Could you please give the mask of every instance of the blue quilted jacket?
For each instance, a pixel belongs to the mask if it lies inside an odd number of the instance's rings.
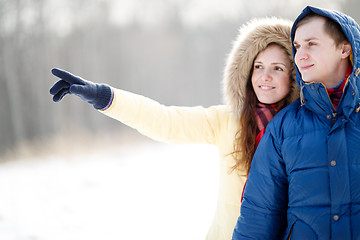
[[[291,233],[291,239],[331,239],[335,240],[360,239],[360,91],[360,62],[359,55],[360,33],[359,25],[351,18],[341,13],[312,7],[306,7],[296,20],[294,26],[298,21],[311,12],[328,17],[339,23],[352,46],[353,56],[353,70],[347,81],[343,95],[336,111],[332,105],[324,85],[319,83],[304,83],[297,68],[297,83],[301,86],[302,96],[301,100],[292,104],[276,115],[272,122],[270,122],[254,157],[244,194],[244,198],[241,209],[241,213],[234,231],[233,239],[287,239]],[[295,31],[293,27],[292,36],[293,41]]]

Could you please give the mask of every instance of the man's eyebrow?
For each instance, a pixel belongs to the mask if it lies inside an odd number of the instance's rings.
[[[310,37],[304,40],[306,42],[313,40],[318,40],[318,38],[316,37]]]
[[[318,38],[316,37],[308,37],[310,38],[306,38],[304,41],[304,42],[308,42],[314,40],[318,40]],[[293,44],[298,44],[298,42],[297,41],[293,41]]]

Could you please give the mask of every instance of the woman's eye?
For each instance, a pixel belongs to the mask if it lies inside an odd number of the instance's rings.
[[[279,67],[275,67],[275,70],[278,71],[283,71],[283,68]]]
[[[309,46],[312,46],[317,45],[315,43],[311,42],[309,42]]]
[[[264,68],[260,65],[256,65],[255,64],[254,69],[261,69]]]

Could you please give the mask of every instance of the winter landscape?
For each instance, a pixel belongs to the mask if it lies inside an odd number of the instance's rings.
[[[128,144],[115,151],[99,152],[86,155],[77,153],[72,156],[63,157],[55,155],[51,155],[42,159],[21,159],[0,164],[0,240],[54,240],[105,239],[109,240],[116,239],[204,239],[214,213],[217,189],[217,151],[213,147],[194,145],[168,145],[146,141],[135,144]]]

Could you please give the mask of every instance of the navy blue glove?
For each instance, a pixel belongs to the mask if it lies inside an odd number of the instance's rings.
[[[53,95],[53,101],[56,102],[60,101],[66,94],[74,94],[78,96],[85,101],[93,105],[95,109],[104,109],[109,104],[112,97],[111,89],[108,85],[102,84],[98,84],[85,80],[66,71],[60,69],[54,68],[51,73],[61,79],[53,85],[49,93]]]

